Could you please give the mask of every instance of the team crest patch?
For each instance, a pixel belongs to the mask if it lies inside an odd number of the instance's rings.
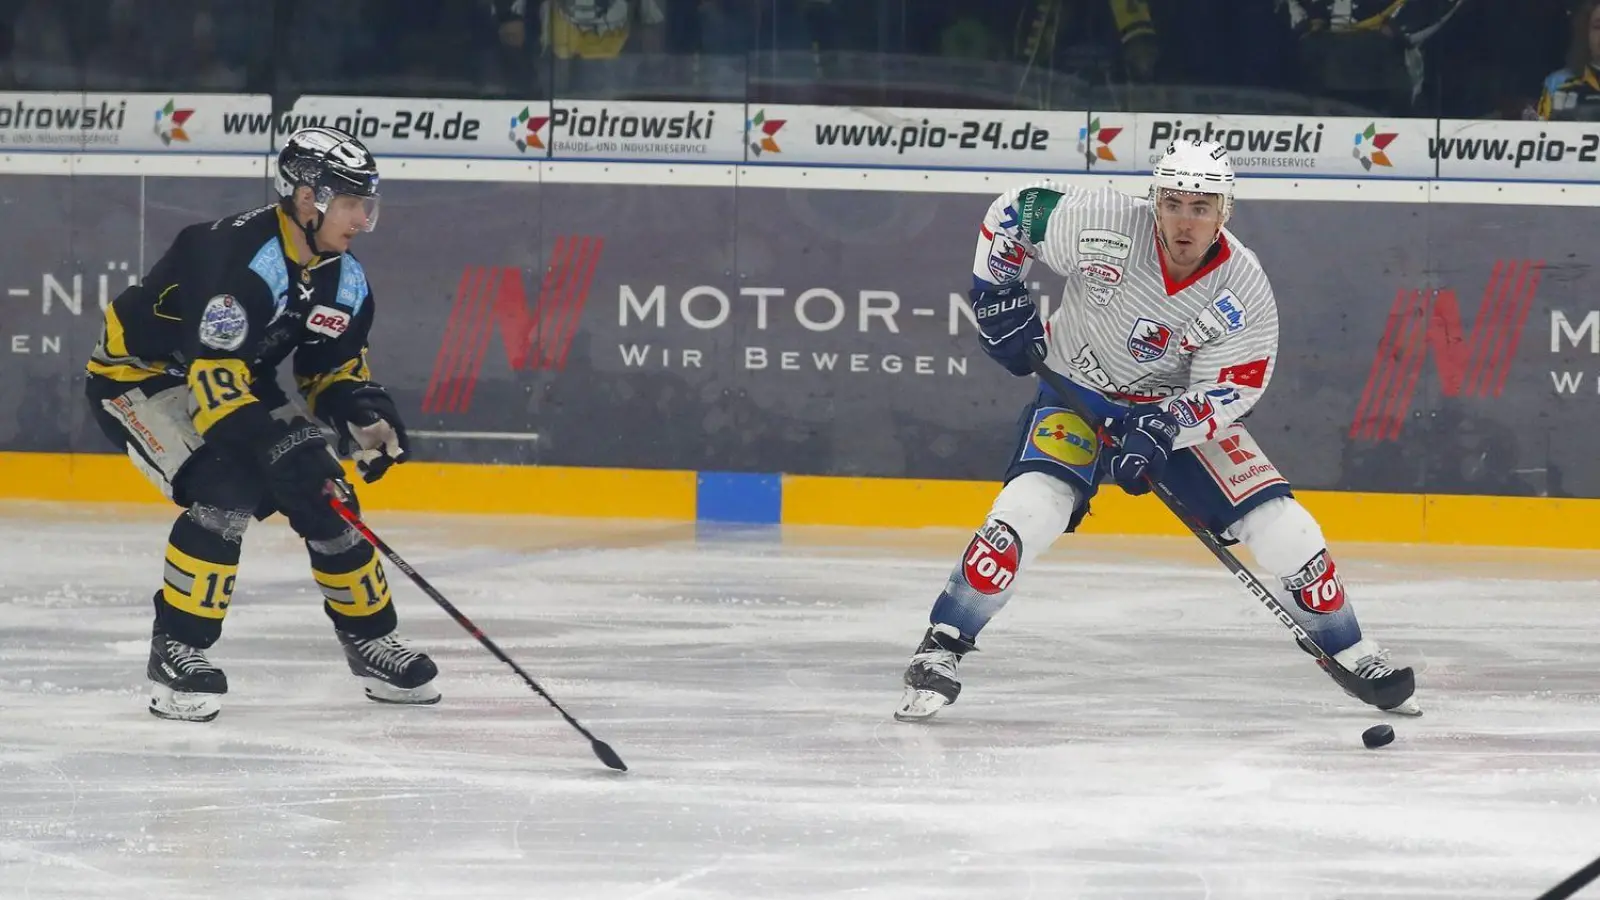
[[[248,331],[248,317],[242,305],[232,295],[222,294],[211,298],[203,309],[198,330],[198,339],[204,346],[225,351],[237,350],[243,344]]]
[[[1004,283],[1016,280],[1020,276],[1024,264],[1028,257],[1026,246],[1021,242],[1004,234],[996,234],[992,241],[990,253],[988,257],[988,270],[995,278],[997,283]]]
[[[1034,413],[1020,459],[1024,461],[1032,460],[1053,462],[1074,469],[1092,467],[1098,457],[1099,445],[1094,429],[1074,413],[1060,407],[1042,407]]]
[[[1172,327],[1141,316],[1135,323],[1130,332],[1127,343],[1128,349],[1135,360],[1141,363],[1151,363],[1165,355],[1173,337]]]

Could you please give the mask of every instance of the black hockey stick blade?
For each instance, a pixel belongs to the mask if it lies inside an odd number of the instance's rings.
[[[1297,638],[1325,668],[1342,688],[1368,702],[1371,695],[1371,685],[1348,670],[1323,649],[1295,620],[1253,573],[1205,527],[1191,518],[1178,499],[1160,482],[1152,481],[1152,492],[1234,576],[1248,592]],[[1095,415],[1082,402],[1063,377],[1048,367],[1045,362],[1046,350],[1036,345],[1030,348],[1028,359],[1030,368],[1051,390],[1065,406],[1094,428],[1101,442],[1110,448],[1114,444]]]
[[[555,709],[568,724],[589,740],[592,751],[599,760],[610,769],[625,772],[629,769],[613,748],[596,737],[572,716],[525,671],[401,557],[374,533],[347,503],[349,495],[344,487],[335,482],[329,482],[329,503],[335,511],[381,553],[400,569],[428,596],[497,658],[512,669],[534,691]]]
[[[1599,857],[1545,893],[1534,900],[1565,900],[1575,894],[1600,876],[1600,859]]]

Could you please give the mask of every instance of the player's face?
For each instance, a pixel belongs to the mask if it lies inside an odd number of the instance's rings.
[[[376,219],[376,198],[365,198],[353,195],[339,194],[330,199],[320,227],[317,232],[317,242],[319,247],[336,252],[343,252],[349,249],[352,240],[359,233],[370,230]]]
[[[1597,7],[1591,14],[1588,24],[1588,41],[1591,57],[1600,59],[1600,7]]]
[[[1165,191],[1160,194],[1157,206],[1157,219],[1171,262],[1179,266],[1196,265],[1214,242],[1221,227],[1221,198],[1215,195]]]

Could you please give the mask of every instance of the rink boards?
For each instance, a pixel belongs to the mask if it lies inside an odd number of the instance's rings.
[[[374,505],[399,509],[917,527],[978,523],[1016,441],[1016,417],[1033,390],[979,353],[964,295],[976,224],[994,193],[1034,177],[1020,172],[604,162],[401,159],[386,163],[383,222],[357,249],[374,283],[379,311],[370,360],[416,432],[417,461],[365,492]],[[1597,547],[1595,446],[1600,283],[1588,261],[1599,185],[1575,183],[1246,178],[1232,229],[1259,255],[1273,280],[1283,324],[1278,371],[1250,426],[1336,539]],[[77,500],[156,498],[103,442],[81,401],[81,362],[99,334],[98,306],[149,265],[181,225],[266,202],[265,158],[248,155],[39,154],[0,155],[7,196],[0,223],[20,238],[0,248],[7,314],[0,322],[0,496]],[[1104,493],[1084,528],[1106,533],[1180,533],[1156,503]],[[1141,175],[1057,175],[1065,184],[1143,190]],[[1036,295],[1051,306],[1062,281],[1035,268]]]
[[[355,481],[366,509],[499,515],[573,516],[757,524],[826,525],[883,528],[968,528],[980,524],[999,485],[993,482],[841,477],[416,462],[371,486]],[[1318,518],[1330,540],[1589,549],[1600,547],[1600,501],[1580,498],[1536,498],[1317,491],[1299,491],[1299,495]],[[123,457],[104,454],[0,453],[0,498],[86,502],[165,502],[158,492],[135,473]],[[1180,535],[1187,531],[1151,497],[1133,498],[1111,489],[1100,493],[1081,531],[1095,534]]]

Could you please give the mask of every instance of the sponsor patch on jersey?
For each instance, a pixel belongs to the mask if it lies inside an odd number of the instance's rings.
[[[1245,387],[1259,389],[1263,387],[1267,372],[1269,359],[1263,358],[1223,368],[1219,373],[1217,380],[1220,383],[1230,383]]]
[[[1245,307],[1230,290],[1224,289],[1214,300],[1207,311],[1215,311],[1218,317],[1217,322],[1226,334],[1232,334],[1241,331],[1245,326]]]
[[[318,305],[313,308],[306,318],[306,328],[310,331],[336,338],[341,337],[348,328],[350,321],[350,314],[342,310],[334,309],[326,306]]]
[[[990,274],[994,276],[997,283],[1004,283],[1017,280],[1021,273],[1023,265],[1028,257],[1027,248],[1022,242],[1004,234],[996,234],[993,238],[987,264]]]
[[[1131,254],[1133,241],[1129,235],[1106,229],[1082,229],[1078,236],[1078,257],[1097,256],[1108,257],[1120,260],[1127,260]]]
[[[222,294],[211,297],[202,311],[198,332],[199,343],[211,348],[226,351],[233,351],[243,345],[248,331],[248,317],[242,305],[232,295]]]
[[[1087,259],[1079,262],[1079,270],[1083,277],[1089,280],[1112,286],[1120,285],[1124,276],[1123,267],[1097,260]]]
[[[1118,289],[1103,285],[1090,285],[1085,288],[1085,298],[1094,305],[1100,307],[1108,306],[1116,294]]]
[[[1012,528],[1002,521],[990,520],[976,533],[963,557],[962,568],[963,577],[974,590],[985,595],[999,594],[1010,587],[1020,566],[1021,548],[1020,538]]]
[[[1173,337],[1173,331],[1169,326],[1141,316],[1133,325],[1127,340],[1128,349],[1135,360],[1142,363],[1151,363],[1165,355]]]

